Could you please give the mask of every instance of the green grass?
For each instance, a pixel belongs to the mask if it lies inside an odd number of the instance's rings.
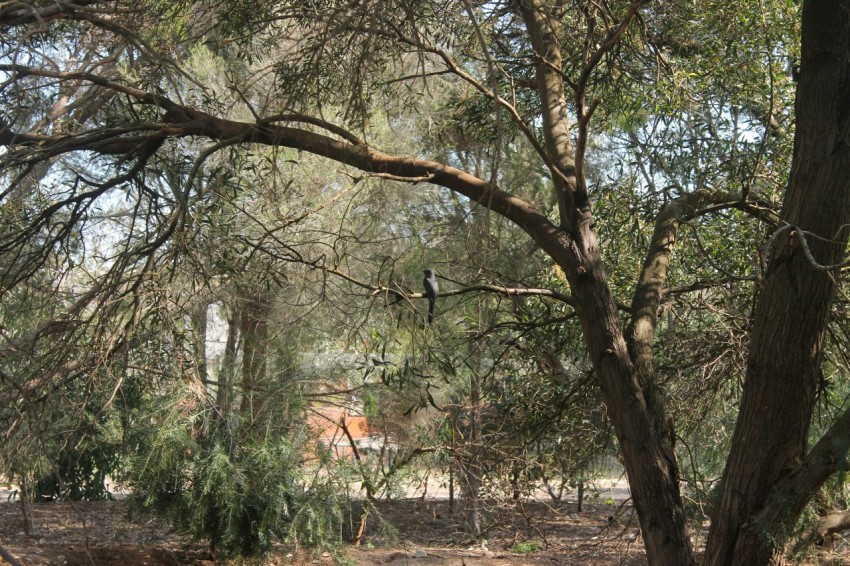
[[[516,542],[511,548],[512,552],[519,554],[529,554],[541,551],[542,549],[542,543],[538,541],[530,540],[531,541]]]

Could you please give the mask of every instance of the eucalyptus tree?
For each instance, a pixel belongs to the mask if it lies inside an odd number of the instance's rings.
[[[571,294],[565,297],[579,319],[589,358],[619,440],[650,563],[678,565],[696,562],[687,530],[671,428],[655,354],[660,312],[675,269],[672,258],[681,225],[713,215],[729,223],[729,232],[755,234],[764,253],[741,277],[757,280],[757,305],[745,329],[749,342],[740,408],[704,558],[707,564],[765,564],[781,553],[788,530],[817,489],[844,464],[850,437],[850,411],[842,412],[820,438],[808,438],[821,380],[822,353],[850,226],[847,83],[850,19],[847,1],[766,2],[729,8],[725,3],[572,2],[557,0],[405,2],[376,1],[144,3],[88,1],[12,3],[0,6],[0,26],[3,30],[0,94],[4,213],[14,228],[0,242],[5,257],[15,257],[14,270],[4,272],[4,291],[26,279],[85,222],[94,203],[122,192],[142,195],[132,217],[148,224],[143,237],[130,239],[110,267],[114,283],[95,282],[95,295],[132,297],[158,258],[181,233],[197,195],[193,182],[169,191],[152,180],[158,160],[191,144],[203,147],[191,167],[196,172],[212,154],[234,145],[291,147],[416,191],[427,182],[461,196],[516,225],[560,270]],[[619,163],[627,177],[642,177],[641,190],[656,195],[654,225],[642,264],[611,273],[632,272],[631,286],[612,285],[609,276],[605,219],[592,214],[599,202],[612,196],[590,183],[593,167],[616,154],[613,134],[625,132],[645,153],[638,160]],[[489,134],[492,149],[487,167],[475,172],[464,168],[458,148],[426,154],[439,130],[399,131],[405,141],[390,152],[370,144],[370,122],[396,105],[415,112],[445,82],[457,88],[456,105],[443,109],[435,124],[465,115]],[[84,84],[111,96],[109,109],[99,109],[82,125],[57,123],[45,132],[24,109],[36,98],[45,109],[68,84]],[[78,65],[59,46],[88,35],[103,45],[104,58],[116,44],[129,45],[120,78]],[[537,199],[541,176],[506,183],[499,170],[514,137],[531,146],[553,196],[549,202]],[[183,70],[182,63],[202,46],[219,55],[233,77],[227,89],[209,89]],[[54,163],[37,199],[17,209],[9,198],[39,163]],[[665,143],[671,133],[691,130],[690,146]],[[421,298],[421,294],[392,288],[397,297]],[[796,91],[787,70],[798,65]],[[379,279],[370,291],[390,292]],[[790,161],[785,141],[795,136]],[[617,295],[630,287],[631,301]],[[227,111],[241,106],[241,117]]]

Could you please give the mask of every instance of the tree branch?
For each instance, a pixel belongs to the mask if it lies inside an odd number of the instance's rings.
[[[660,404],[649,411],[654,417],[654,425],[660,435],[666,428],[661,398],[657,391],[653,352],[659,306],[664,297],[669,265],[680,224],[701,215],[727,208],[738,208],[747,204],[740,194],[717,190],[702,189],[684,195],[674,200],[659,212],[648,250],[633,297],[631,308],[632,318],[625,334],[630,356],[636,368],[637,376],[649,404]]]
[[[575,306],[575,300],[569,295],[548,289],[536,288],[514,288],[485,284],[479,284],[440,292],[440,297],[454,296],[461,295],[473,292],[486,292],[508,296],[535,296],[551,298],[555,299],[571,306]],[[371,295],[391,294],[400,298],[411,299],[427,298],[425,294],[416,292],[407,293],[386,287],[379,287],[374,289]]]
[[[486,292],[508,296],[536,296],[554,299],[575,307],[575,301],[572,296],[549,289],[537,288],[514,288],[496,285],[478,284],[450,290],[441,290],[439,297],[455,296],[475,292]],[[397,298],[407,300],[428,298],[424,292],[412,292],[397,288],[382,286],[375,286],[361,281],[333,268],[323,268],[325,272],[342,278],[357,286],[371,291],[372,296],[385,295],[392,295]],[[623,309],[628,310],[628,306],[620,305]]]
[[[795,520],[811,498],[829,477],[837,471],[850,469],[847,458],[850,445],[850,409],[846,409],[809,452],[804,461],[792,472],[783,477],[775,486],[762,505],[761,509],[753,518],[754,529],[760,525],[773,526]]]
[[[541,105],[541,115],[547,160],[553,169],[553,186],[558,204],[560,226],[572,231],[579,225],[579,215],[589,214],[586,191],[577,175],[577,166],[572,147],[567,104],[564,92],[564,76],[559,70],[564,65],[559,36],[560,22],[554,19],[537,0],[522,0],[518,5],[535,55],[535,69],[536,87]]]
[[[11,2],[0,4],[0,28],[25,25],[31,23],[42,23],[62,17],[66,17],[81,11],[81,9],[101,2],[103,0],[77,0],[73,2],[68,2],[56,0],[45,6],[37,7],[19,2]]]
[[[22,566],[24,565],[20,562],[13,556],[4,548],[0,545],[0,556],[12,566]],[[24,497],[24,495],[21,496]]]
[[[588,109],[586,101],[588,82],[593,72],[599,64],[606,53],[610,51],[617,44],[627,28],[639,11],[650,0],[636,0],[629,7],[626,14],[618,26],[610,30],[608,34],[599,46],[592,54],[586,55],[585,61],[578,80],[574,86],[577,115],[578,134],[577,138],[575,159],[576,167],[576,174],[579,180],[579,188],[584,187],[585,183],[584,162],[586,149],[589,137],[589,126],[590,120],[598,105],[600,100],[593,101]],[[588,29],[588,34],[592,37],[592,29]]]
[[[680,224],[697,217],[724,209],[738,209],[763,219],[773,220],[776,215],[773,211],[759,204],[743,200],[741,194],[717,190],[702,189],[684,195],[674,200],[661,210],[656,218],[655,227],[632,301],[631,310],[633,317],[627,334],[634,357],[639,358],[647,363],[651,363],[653,345],[659,305],[667,292],[665,288],[670,260]]]
[[[367,172],[415,182],[427,179],[432,183],[452,190],[486,206],[519,226],[559,264],[581,270],[581,263],[570,247],[566,234],[530,203],[462,170],[435,161],[395,156],[375,150],[364,144],[348,141],[351,137],[341,140],[304,129],[261,123],[248,123],[219,118],[204,112],[177,103],[164,96],[153,94],[88,73],[65,73],[14,65],[0,65],[0,71],[68,80],[83,80],[129,96],[142,103],[161,108],[166,111],[160,124],[140,124],[116,130],[112,138],[98,139],[96,144],[86,135],[64,135],[41,137],[37,142],[39,149],[52,155],[83,150],[109,154],[131,154],[160,144],[164,139],[194,136],[232,143],[251,143],[292,148],[322,156]],[[35,140],[21,138],[20,134],[9,132],[0,141],[7,146],[33,144]],[[136,128],[147,135],[124,137],[120,134],[131,132]]]

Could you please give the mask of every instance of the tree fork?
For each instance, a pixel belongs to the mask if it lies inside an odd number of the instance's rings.
[[[559,21],[535,0],[522,0],[520,8],[536,57],[537,88],[542,108],[543,133],[549,159],[566,178],[553,177],[553,185],[558,199],[565,254],[552,255],[566,273],[593,366],[622,449],[631,491],[642,529],[648,558],[651,564],[685,566],[695,563],[686,524],[673,451],[664,427],[665,417],[660,397],[655,387],[650,362],[643,380],[627,346],[602,260],[584,180],[571,143],[559,38]],[[590,73],[596,63],[588,62],[582,73]],[[641,3],[637,2],[632,6],[635,12]],[[566,255],[570,261],[558,261]]]
[[[695,563],[686,524],[684,508],[679,491],[675,462],[667,433],[656,426],[657,416],[651,412],[658,404],[648,402],[640,383],[635,365],[630,356],[604,270],[594,234],[587,224],[583,233],[582,250],[588,270],[581,274],[566,270],[593,365],[612,419],[623,454],[633,500],[638,513],[649,563],[654,565],[685,566]]]

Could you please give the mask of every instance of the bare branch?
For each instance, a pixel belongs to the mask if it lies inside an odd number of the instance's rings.
[[[552,298],[569,305],[574,306],[576,301],[569,295],[548,289],[536,288],[515,288],[484,284],[463,287],[456,289],[441,291],[439,297],[457,296],[477,292],[485,292],[509,296],[534,296]],[[385,294],[393,295],[399,298],[410,299],[418,299],[427,298],[426,293],[412,292],[406,292],[396,289],[392,289],[388,287],[374,287],[372,293],[373,296]]]
[[[608,34],[596,50],[587,59],[577,84],[578,89],[582,92],[586,90],[587,84],[591,74],[607,52],[609,52],[619,41],[623,34],[639,11],[650,0],[635,0],[629,7],[625,15],[618,26],[610,30]]]
[[[588,141],[590,120],[601,100],[594,100],[588,109],[586,100],[588,83],[592,74],[606,53],[610,51],[619,41],[625,31],[635,17],[648,0],[637,0],[632,3],[618,26],[610,30],[606,37],[595,51],[588,55],[585,51],[585,62],[578,80],[574,86],[577,117],[578,135],[576,144],[575,165],[579,190],[584,190],[585,184],[584,160]],[[592,37],[591,24],[589,24],[588,35],[588,42]]]
[[[466,82],[483,95],[490,99],[498,105],[507,110],[513,122],[520,130],[531,145],[547,166],[553,175],[563,177],[562,173],[548,155],[545,149],[529,126],[522,117],[516,107],[510,102],[499,96],[498,92],[489,88],[457,64],[451,56],[443,49],[407,37],[396,27],[388,24],[394,31],[396,39],[426,53],[438,56],[443,62],[449,72]]]
[[[574,307],[576,301],[569,295],[549,289],[535,288],[516,288],[485,284],[478,284],[440,292],[440,297],[456,296],[470,293],[485,292],[510,296],[535,296],[554,299]],[[400,300],[424,299],[428,296],[423,292],[414,292],[398,288],[393,288],[385,286],[377,286],[361,281],[333,268],[323,268],[324,272],[340,277],[357,286],[370,291],[372,296],[391,295]],[[624,309],[629,308],[623,304]]]

